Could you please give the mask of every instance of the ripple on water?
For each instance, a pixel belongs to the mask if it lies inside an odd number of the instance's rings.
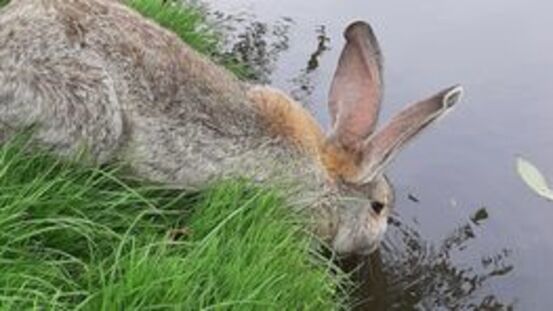
[[[510,261],[511,250],[504,248],[490,255],[484,255],[474,262],[456,261],[468,249],[477,237],[474,231],[474,226],[481,226],[486,217],[478,217],[477,223],[474,216],[466,223],[459,226],[438,242],[430,241],[421,236],[414,226],[404,222],[396,216],[391,219],[387,236],[380,249],[368,258],[352,257],[343,260],[342,265],[346,270],[352,272],[352,277],[359,285],[355,294],[355,305],[357,310],[375,310],[446,309],[476,309],[508,310],[513,308],[513,301],[504,301],[493,293],[493,289],[489,287],[490,280],[507,275],[514,269]],[[482,209],[474,215],[483,215]]]

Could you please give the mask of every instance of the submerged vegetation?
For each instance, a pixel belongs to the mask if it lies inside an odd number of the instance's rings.
[[[301,218],[287,210],[278,189],[258,189],[243,182],[229,181],[208,187],[200,192],[191,193],[144,183],[123,176],[120,169],[111,167],[87,167],[72,161],[63,161],[39,151],[30,152],[24,139],[18,139],[0,146],[0,310],[105,310],[186,309],[249,310],[260,309],[287,310],[306,309],[319,310],[342,308],[344,295],[342,273],[331,263],[310,251],[310,237],[304,232]],[[247,76],[246,67],[219,52],[219,36],[206,21],[202,11],[193,7],[159,0],[127,0],[130,6],[175,32],[187,43],[243,77]],[[0,0],[0,5],[9,2]]]

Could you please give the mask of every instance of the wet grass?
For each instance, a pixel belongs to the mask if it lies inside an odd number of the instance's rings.
[[[289,212],[277,191],[252,187],[242,182],[224,182],[197,193],[190,193],[144,184],[118,177],[118,170],[83,166],[58,160],[40,152],[22,152],[21,142],[0,147],[0,310],[104,310],[191,309],[244,310],[269,309],[278,310],[299,309],[322,310],[339,308],[342,295],[339,288],[340,281],[332,264],[310,252],[308,235],[302,231],[301,219]]]

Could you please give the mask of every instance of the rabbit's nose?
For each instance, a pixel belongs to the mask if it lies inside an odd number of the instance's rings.
[[[367,256],[374,252],[378,246],[378,244],[372,244],[368,245],[359,246],[351,253],[360,256]]]

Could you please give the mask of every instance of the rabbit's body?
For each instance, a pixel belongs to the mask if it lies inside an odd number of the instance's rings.
[[[118,158],[131,162],[140,174],[154,180],[189,185],[200,185],[220,174],[252,172],[254,168],[270,168],[276,163],[290,160],[290,156],[296,154],[287,141],[269,132],[264,120],[247,95],[249,86],[240,82],[232,75],[216,66],[182,43],[175,35],[144,19],[115,1],[19,0],[16,8],[0,16],[0,25],[11,25],[0,29],[1,98],[9,98],[1,107],[0,120],[5,124],[19,129],[22,125],[36,124],[40,129],[37,139],[45,145],[62,154],[75,152],[77,148],[90,148],[92,158],[100,163]]]
[[[363,194],[367,199],[388,207],[392,200],[391,187],[373,162],[368,163],[370,175],[357,176],[359,171],[365,171],[365,157],[359,148],[359,139],[349,146],[358,124],[342,133],[340,125],[335,125],[335,131],[329,139],[306,110],[281,92],[265,87],[248,85],[192,50],[174,34],[145,19],[115,0],[16,0],[0,12],[0,139],[29,126],[35,126],[35,140],[41,145],[61,155],[72,155],[84,148],[94,162],[125,161],[137,175],[150,180],[185,187],[200,187],[217,178],[241,176],[263,181],[283,178],[299,184],[302,192],[297,198],[306,198],[317,223],[315,231],[340,251],[372,251],[378,243],[386,226],[389,209],[373,208],[366,204],[348,204],[347,209],[340,201],[343,196]],[[390,128],[390,134],[397,135],[398,130],[408,133],[406,137],[381,137],[382,144],[397,141],[401,143],[415,133],[444,109],[448,93],[441,94],[425,121],[420,116],[404,129],[406,121]],[[351,28],[350,33],[359,32],[362,36],[373,35],[364,23]],[[374,50],[361,50],[368,55],[379,51],[375,42],[361,42]],[[335,119],[349,115],[330,103]],[[386,162],[395,145],[385,150],[380,162]],[[367,80],[375,79],[373,67],[367,67]],[[365,144],[378,152],[387,147]],[[368,110],[373,115],[378,112],[378,105]]]

